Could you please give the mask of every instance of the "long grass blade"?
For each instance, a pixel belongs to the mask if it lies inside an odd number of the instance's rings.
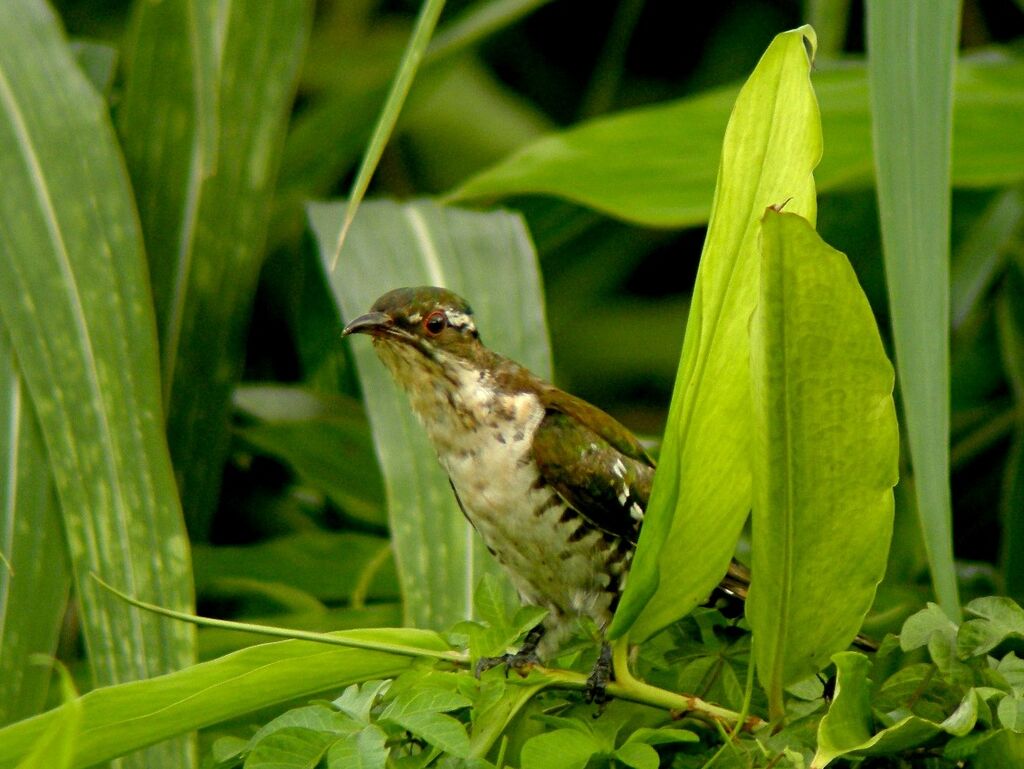
[[[344,218],[333,249],[330,264],[331,273],[336,269],[341,251],[356,213],[393,130],[421,61],[426,52],[435,27],[445,4],[445,0],[424,0],[416,24],[364,155],[348,197],[349,202],[344,211]]]
[[[183,610],[191,609],[192,595],[188,544],[164,435],[152,301],[131,192],[105,104],[80,71],[49,8],[35,0],[13,0],[0,4],[0,211],[0,310],[38,418],[60,503],[93,679],[100,685],[154,676],[192,663],[194,652],[193,629],[154,616],[138,616],[82,577],[92,570],[156,603]],[[193,760],[190,742],[183,739],[138,756],[138,766],[189,766]]]
[[[194,538],[205,539],[217,500],[229,438],[230,395],[243,367],[246,331],[263,255],[271,200],[288,119],[311,22],[311,3],[307,0],[235,0],[231,2],[170,0],[160,3],[139,3],[134,21],[125,94],[118,113],[118,127],[137,196],[150,267],[159,334],[168,440],[189,528]]]
[[[69,590],[70,576],[58,508],[47,457],[33,407],[15,360],[6,330],[0,322],[0,725],[36,714],[45,704],[51,673],[50,666],[31,663],[35,654],[52,655],[55,650]]]
[[[878,199],[897,366],[920,516],[936,597],[950,618],[959,618],[960,608],[953,558],[951,498],[949,480],[949,333],[950,313],[949,268],[951,146],[953,131],[953,89],[960,7],[958,0],[939,0],[926,4],[870,0],[867,5],[867,33]]]

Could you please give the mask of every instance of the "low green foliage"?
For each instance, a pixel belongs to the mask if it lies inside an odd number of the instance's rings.
[[[170,0],[113,4],[92,0],[8,0],[0,4],[0,566],[0,769],[85,768],[120,759],[128,766],[269,769],[823,769],[827,766],[988,769],[1024,765],[1024,260],[1022,203],[1024,58],[1009,44],[957,61],[958,2],[947,0],[936,13],[869,2],[866,55],[838,63],[849,20],[848,3],[808,2],[828,41],[816,62],[817,34],[796,19],[748,22],[756,36],[701,29],[709,47],[687,87],[662,90],[627,64],[657,5],[623,1],[585,88],[534,51],[534,31],[516,23],[548,0],[480,0],[443,15],[444,0],[417,2],[418,17],[347,0]],[[387,289],[430,282],[467,296],[488,345],[647,430],[661,467],[613,628],[615,674],[603,707],[584,699],[603,630],[584,624],[544,667],[477,671],[479,661],[516,650],[547,610],[523,606],[460,512],[432,448],[368,345],[342,344],[338,330]],[[949,469],[968,475],[971,543],[957,552],[995,565],[953,561]],[[754,570],[748,606],[708,595],[734,553]],[[676,287],[663,258],[697,251],[690,235],[668,229],[708,225],[696,280]],[[530,95],[500,49],[534,65],[554,96]],[[896,349],[909,448],[900,464],[890,349]],[[68,667],[34,664],[39,652],[69,660]],[[617,400],[602,395],[633,388],[650,398]],[[855,634],[867,627],[881,639],[877,652]],[[739,18],[769,3],[742,2]],[[981,12],[966,16],[976,40]]]

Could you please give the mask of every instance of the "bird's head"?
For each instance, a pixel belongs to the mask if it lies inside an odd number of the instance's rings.
[[[377,353],[400,381],[421,373],[436,374],[455,363],[470,367],[476,366],[485,354],[469,303],[448,289],[427,286],[395,289],[378,298],[368,313],[356,318],[344,328],[343,337],[360,332],[372,336]]]

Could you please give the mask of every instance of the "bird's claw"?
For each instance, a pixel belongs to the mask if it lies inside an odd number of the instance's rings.
[[[474,670],[475,675],[478,679],[484,672],[498,666],[504,665],[506,678],[512,669],[522,677],[526,676],[533,667],[541,664],[541,660],[534,650],[522,650],[518,652],[492,657],[483,657],[478,660]]]
[[[611,649],[608,644],[604,644],[597,661],[587,679],[584,690],[584,695],[587,702],[602,706],[608,702],[610,698],[606,691],[608,683],[612,680],[612,664]]]

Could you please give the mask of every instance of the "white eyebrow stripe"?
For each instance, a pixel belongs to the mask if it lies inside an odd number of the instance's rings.
[[[461,328],[464,327],[475,331],[475,325],[471,315],[460,311],[448,310],[446,316],[450,325]]]

